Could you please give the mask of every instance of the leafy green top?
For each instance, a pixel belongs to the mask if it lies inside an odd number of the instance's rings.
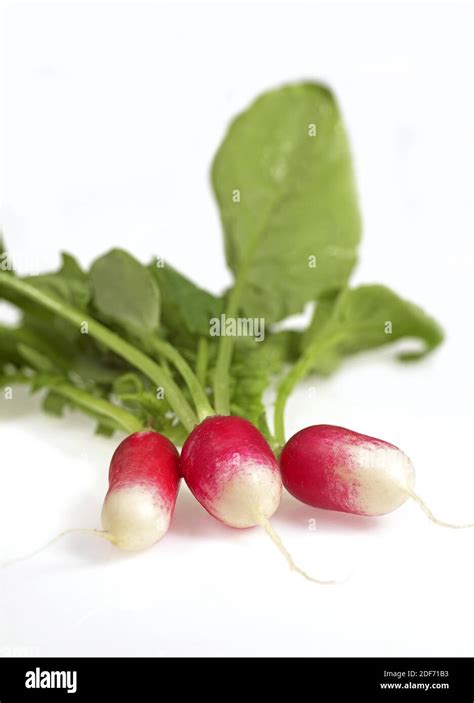
[[[59,270],[22,278],[5,265],[6,252],[0,236],[0,295],[22,310],[21,322],[14,327],[0,326],[0,381],[4,386],[19,382],[30,384],[32,390],[47,389],[43,409],[60,416],[68,406],[78,408],[96,419],[98,432],[109,434],[118,429],[130,432],[146,426],[160,430],[180,445],[193,425],[214,410],[242,415],[257,425],[276,449],[284,440],[283,420],[286,401],[294,385],[308,373],[328,374],[334,372],[346,356],[402,339],[415,340],[423,347],[399,353],[400,360],[418,359],[437,347],[443,339],[442,329],[421,309],[380,284],[348,288],[348,280],[356,259],[361,226],[349,146],[339,108],[329,88],[313,83],[296,83],[265,93],[233,121],[212,163],[212,183],[220,210],[227,262],[234,276],[233,286],[220,298],[202,289],[169,264],[156,260],[146,267],[125,250],[113,249],[97,259],[86,272],[71,254],[63,253]],[[223,315],[265,319],[265,341],[211,336],[210,321]],[[302,309],[309,300],[317,305],[311,322],[305,331],[273,332],[272,324]],[[264,392],[287,366],[289,371],[280,379],[275,406],[275,440],[267,424]]]
[[[344,286],[356,261],[356,251],[360,236],[360,219],[349,147],[339,109],[329,88],[312,83],[299,83],[265,93],[233,121],[213,163],[212,180],[222,219],[227,261],[235,276],[245,276],[245,283],[239,306],[250,317],[264,317],[268,325],[300,311],[307,301],[316,299],[320,294]]]

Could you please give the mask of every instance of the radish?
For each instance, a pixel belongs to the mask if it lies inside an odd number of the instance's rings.
[[[173,444],[164,436],[154,431],[141,431],[129,435],[119,444],[112,457],[109,470],[109,488],[104,501],[102,511],[102,520],[103,530],[72,528],[62,532],[43,546],[26,556],[12,559],[0,564],[0,569],[31,558],[42,552],[63,537],[71,533],[83,533],[97,535],[126,551],[138,551],[151,546],[163,538],[168,529],[178,493],[180,477],[179,470],[179,454]]]
[[[122,441],[113,454],[109,471],[109,489],[105,498],[102,511],[102,523],[104,531],[99,534],[124,550],[135,551],[149,547],[160,540],[168,530],[179,487],[179,455],[173,444],[165,436],[153,431],[145,431],[132,434]]]
[[[233,416],[214,416],[206,419],[191,432],[182,449],[180,464],[181,473],[194,496],[212,516],[231,527],[242,528],[261,526],[286,558],[291,568],[310,580],[319,583],[335,583],[328,581],[319,581],[309,576],[297,566],[273,528],[269,520],[279,507],[282,489],[280,470],[270,447],[258,429],[247,420]]]
[[[314,507],[368,516],[378,516],[391,512],[399,507],[409,498],[414,499],[433,522],[443,526],[457,528],[470,527],[474,525],[454,525],[438,520],[415,492],[415,469],[409,457],[397,447],[387,442],[340,427],[329,425],[314,425],[297,432],[286,444],[282,452],[280,462],[283,484],[291,494],[301,501]]]

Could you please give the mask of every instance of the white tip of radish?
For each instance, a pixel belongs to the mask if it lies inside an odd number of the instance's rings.
[[[281,482],[278,474],[261,465],[253,463],[242,469],[230,479],[224,483],[223,489],[213,504],[212,509],[213,514],[220,520],[231,527],[242,528],[252,527],[260,524],[261,517],[268,518],[275,513],[279,505],[281,497]]]
[[[156,492],[145,485],[117,487],[106,496],[102,511],[102,523],[105,533],[110,536],[110,540],[119,548],[130,551],[137,551],[150,547],[161,539],[165,534],[169,526],[172,511],[166,507]]]
[[[371,446],[368,442],[367,445],[356,445],[349,450],[354,462],[358,467],[358,497],[360,510],[364,515],[373,516],[386,514],[400,507],[410,496],[415,484],[415,471],[414,466],[409,457],[396,447],[382,446]],[[346,470],[343,468],[338,471],[338,475],[342,476]]]
[[[400,507],[408,498],[412,498],[420,507],[432,522],[440,526],[455,529],[473,528],[474,524],[454,524],[438,519],[415,491],[415,468],[409,457],[396,447],[386,447],[356,446],[351,451],[352,456],[361,468],[359,476],[359,503],[365,515],[374,516],[386,514]]]

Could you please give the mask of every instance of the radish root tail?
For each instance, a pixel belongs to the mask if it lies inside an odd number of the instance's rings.
[[[65,536],[71,533],[83,533],[96,536],[106,540],[114,544],[116,544],[115,540],[112,535],[104,531],[95,529],[75,528],[70,528],[58,534],[52,539],[42,546],[27,555],[11,559],[0,563],[0,569],[7,568],[17,563],[30,560],[53,545]]]
[[[466,524],[455,524],[440,520],[436,518],[426,503],[422,500],[420,496],[411,489],[406,489],[406,493],[416,502],[431,521],[436,524],[440,526],[452,529],[459,529],[472,528],[474,527],[474,523]]]
[[[311,577],[309,574],[296,565],[293,558],[280,537],[273,527],[271,523],[265,516],[259,515],[258,518],[258,523],[263,529],[287,561],[290,567],[290,569],[296,572],[309,581],[321,585],[335,585],[340,582],[333,580],[322,580]]]

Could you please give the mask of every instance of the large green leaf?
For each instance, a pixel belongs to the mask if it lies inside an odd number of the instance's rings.
[[[162,265],[158,260],[152,263],[149,267],[159,288],[162,302],[162,322],[167,331],[175,338],[181,339],[185,336],[197,337],[201,336],[207,337],[209,333],[210,318],[219,316],[223,311],[223,303],[222,299],[213,295],[200,287],[168,264]]]
[[[344,290],[338,297],[323,300],[322,309],[316,311],[311,324],[304,334],[302,343],[304,354],[312,356],[312,369],[321,373],[327,373],[335,370],[344,356],[358,352],[389,344],[404,338],[418,341],[417,348],[400,352],[398,356],[402,360],[411,360],[421,358],[443,341],[443,332],[437,322],[416,305],[401,298],[387,287],[380,285],[365,285],[357,288]]]
[[[123,329],[133,335],[140,337],[153,333],[158,329],[160,316],[160,300],[158,288],[149,270],[128,253],[119,249],[114,249],[94,261],[90,271],[90,278],[94,305],[101,318],[108,322],[117,324]]]
[[[264,317],[269,324],[300,311],[307,301],[316,299],[321,293],[344,286],[356,260],[356,250],[360,235],[360,219],[349,147],[340,112],[332,94],[326,87],[312,83],[298,83],[265,93],[233,121],[213,163],[212,182],[219,206],[224,230],[227,262],[234,274],[245,279],[240,307],[249,316]]]

